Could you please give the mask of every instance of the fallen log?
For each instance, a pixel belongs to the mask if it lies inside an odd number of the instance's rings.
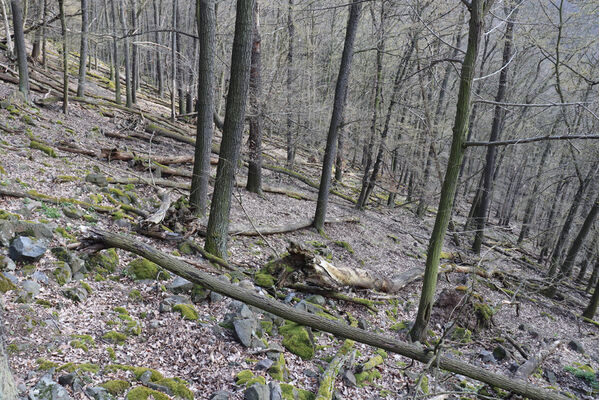
[[[150,223],[156,224],[160,224],[164,219],[168,210],[172,203],[172,198],[169,192],[164,192],[159,195],[162,201],[160,206],[158,210],[154,213],[146,218],[144,221]]]
[[[87,237],[81,239],[81,250],[91,252],[109,248],[119,248],[141,256],[194,283],[200,284],[208,289],[240,301],[294,322],[336,335],[338,337],[349,339],[401,355],[426,364],[437,356],[437,365],[441,368],[512,392],[534,400],[568,400],[569,398],[554,391],[536,386],[524,381],[489,371],[452,357],[447,357],[424,348],[418,344],[412,344],[391,338],[387,335],[380,335],[342,324],[323,317],[293,308],[249,290],[221,281],[216,277],[195,268],[142,242],[129,237],[99,230],[93,228]]]
[[[527,379],[539,366],[542,362],[560,346],[561,341],[557,340],[547,346],[547,347],[531,357],[523,364],[518,368],[514,374],[515,379]]]
[[[320,385],[315,400],[331,400],[333,397],[336,378],[342,368],[349,358],[355,342],[352,340],[347,339],[341,347],[322,375],[321,374]]]
[[[229,235],[246,236],[255,236],[277,234],[291,232],[308,228],[312,226],[312,220],[308,220],[295,223],[276,226],[259,226],[257,229],[252,226],[248,227],[244,226],[232,226],[229,231]],[[325,220],[325,224],[340,223],[355,223],[360,222],[359,217],[345,216],[341,217],[330,217]]]
[[[135,154],[128,152],[119,150],[116,148],[102,148],[100,152],[101,158],[105,158],[109,160],[129,161],[132,160],[149,160],[164,165],[193,163],[194,159],[194,155],[172,156],[162,156],[143,153]]]

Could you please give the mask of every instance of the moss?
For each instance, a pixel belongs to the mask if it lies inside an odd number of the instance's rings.
[[[260,323],[262,331],[268,334],[269,336],[272,332],[273,322],[268,320],[261,320]]]
[[[177,378],[166,378],[156,382],[156,384],[167,387],[171,390],[174,395],[187,400],[193,400],[194,396],[193,392],[186,386],[186,382],[181,379]]]
[[[98,221],[96,217],[92,215],[88,214],[84,214],[82,218],[87,222],[92,223],[94,223]]]
[[[53,304],[47,300],[41,299],[37,299],[35,302],[35,303],[44,307],[45,308],[49,308],[53,306]]]
[[[158,265],[144,258],[137,258],[129,263],[128,274],[135,280],[152,279],[165,280],[170,278],[170,274],[166,272],[161,270]]]
[[[38,365],[38,370],[42,370],[43,371],[58,367],[59,364],[56,363],[42,358],[39,358],[35,361]]]
[[[100,368],[97,364],[87,363],[78,364],[72,363],[67,363],[58,368],[57,371],[63,371],[72,372],[79,371],[83,372],[94,373],[94,374],[99,372]]]
[[[53,272],[54,277],[57,283],[61,286],[66,284],[70,282],[72,278],[71,268],[65,262],[61,261],[56,261],[56,267]]]
[[[278,330],[283,337],[282,345],[291,352],[299,356],[303,359],[306,360],[313,358],[314,354],[314,345],[311,336],[306,327],[293,322],[288,321]]]
[[[314,400],[317,396],[315,394],[306,390],[301,389],[297,388],[292,385],[284,383],[280,385],[281,389],[282,395],[283,400]]]
[[[472,332],[468,329],[461,327],[457,327],[453,332],[451,335],[451,339],[465,344],[471,342],[471,338]]]
[[[81,179],[80,177],[67,175],[58,175],[54,180],[55,182],[60,183],[71,182],[80,181]]]
[[[74,340],[70,342],[70,346],[74,348],[78,348],[84,350],[84,352],[88,352],[89,350],[88,346],[83,342],[80,340]]]
[[[59,234],[64,238],[69,240],[70,241],[76,241],[77,239],[75,236],[67,232],[65,228],[58,226],[60,227],[55,228],[54,231]]]
[[[88,293],[89,294],[93,293],[93,290],[89,284],[85,282],[80,282],[81,285]]]
[[[195,251],[190,244],[186,241],[184,241],[179,244],[178,248],[181,254],[187,255],[191,255],[195,253]]]
[[[15,290],[17,287],[7,278],[1,273],[0,274],[0,292],[5,293],[11,290]]]
[[[255,278],[254,280],[256,285],[269,288],[275,285],[275,280],[273,276],[269,274],[265,273],[256,273]]]
[[[119,260],[118,254],[114,248],[111,248],[94,254],[89,257],[86,263],[89,270],[93,270],[99,267],[103,268],[107,271],[111,273],[115,271],[118,266]]]
[[[125,334],[114,331],[110,331],[103,335],[104,339],[112,343],[123,345],[128,337]]]
[[[182,317],[187,320],[194,321],[198,320],[199,318],[198,314],[194,307],[192,305],[186,304],[178,304],[174,306],[173,306],[172,310],[181,314]]]
[[[420,382],[420,388],[424,394],[428,394],[429,392],[429,383],[428,376],[423,376]]]
[[[492,318],[494,314],[494,310],[487,304],[482,302],[474,302],[474,308],[476,313],[478,324],[477,328],[486,328],[490,326],[492,322]]]
[[[120,314],[129,315],[129,312],[123,307],[116,307],[115,306],[114,311]]]
[[[142,329],[141,325],[138,321],[130,320],[132,321],[127,321],[124,328],[124,332],[128,335],[140,336]]]
[[[120,370],[125,371],[131,371],[134,375],[137,380],[139,380],[143,374],[147,371],[151,371],[150,382],[157,382],[165,377],[159,372],[153,369],[148,368],[144,367],[136,367],[127,365],[117,364],[111,364],[106,366],[104,372],[108,373]]]
[[[152,398],[155,400],[170,400],[169,396],[165,395],[165,394],[158,391],[147,388],[143,386],[138,386],[128,391],[126,398],[128,400],[146,400]]]
[[[354,254],[354,251],[352,247],[348,242],[344,241],[335,241],[334,243],[339,246],[343,248],[349,252],[350,254]]]
[[[241,386],[249,387],[256,383],[266,384],[266,379],[262,376],[255,376],[252,371],[248,370],[243,370],[238,373],[235,378],[236,382],[235,381],[236,385]]]
[[[29,147],[32,149],[36,149],[41,151],[51,157],[56,158],[57,156],[54,150],[50,147],[37,141],[31,140]]]
[[[140,291],[136,289],[134,289],[129,292],[128,296],[130,300],[137,301],[142,299],[142,296]]]
[[[289,372],[286,367],[286,362],[283,353],[280,353],[278,361],[274,363],[266,372],[274,379],[278,381],[284,381],[288,380]]]
[[[389,329],[389,330],[394,331],[404,331],[409,329],[409,322],[405,321],[401,321],[392,325]]]
[[[377,379],[381,379],[381,373],[377,370],[379,369],[372,369],[370,370],[355,374],[356,382],[359,388],[368,385],[372,383]]]
[[[116,353],[113,347],[109,347],[106,349],[109,356],[112,361],[116,360]]]
[[[122,380],[110,380],[98,385],[107,390],[111,395],[118,396],[124,393],[131,386],[129,382]]]

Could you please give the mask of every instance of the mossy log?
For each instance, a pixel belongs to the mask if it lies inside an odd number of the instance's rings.
[[[319,287],[307,285],[299,284],[288,285],[289,288],[300,291],[309,293],[316,294],[333,299],[340,300],[357,304],[364,306],[373,311],[378,311],[375,304],[383,304],[383,301],[366,299],[367,298],[354,297],[347,294],[335,291],[327,290]]]
[[[338,337],[349,339],[399,354],[426,364],[436,357],[438,366],[442,369],[459,374],[520,395],[535,400],[569,400],[566,396],[560,394],[555,391],[542,388],[521,380],[495,373],[467,363],[456,358],[437,355],[418,344],[407,343],[387,336],[373,333],[339,323],[317,315],[302,311],[263,296],[254,291],[247,290],[220,280],[216,277],[195,268],[142,242],[129,237],[94,229],[82,240],[80,249],[91,252],[107,248],[119,248],[141,256],[194,283],[200,284],[209,289],[289,320],[322,331],[331,333]]]
[[[315,400],[331,400],[333,397],[336,378],[351,354],[355,341],[347,339],[341,347],[322,375],[320,381],[320,385]]]
[[[229,231],[229,235],[248,236],[255,236],[276,234],[292,232],[312,227],[312,220],[308,220],[290,224],[274,226],[259,226],[255,228],[252,226],[232,226]],[[325,219],[325,223],[329,224],[336,223],[356,223],[360,222],[359,217],[347,216],[341,217],[333,217]]]

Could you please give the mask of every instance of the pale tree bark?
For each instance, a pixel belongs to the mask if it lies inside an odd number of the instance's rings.
[[[133,104],[137,104],[137,91],[139,84],[139,58],[138,45],[133,42],[132,47],[131,74],[132,74],[131,81],[131,99]],[[138,7],[137,0],[132,0],[131,7],[131,31],[136,34],[138,27],[138,17],[137,19]]]
[[[84,97],[85,92],[86,72],[86,64],[88,52],[88,15],[87,0],[81,0],[82,25],[81,30],[80,56],[79,67],[79,73],[77,93],[77,97]]]
[[[9,400],[18,398],[18,396],[16,384],[12,375],[8,361],[8,355],[5,343],[4,318],[3,311],[0,309],[0,399],[4,399]]]
[[[120,20],[122,28],[124,35],[124,39],[123,48],[125,63],[125,83],[126,103],[126,107],[131,108],[133,103],[132,102],[131,68],[130,46],[129,37],[129,32],[127,24],[126,15],[126,8],[123,0],[120,0]]]
[[[117,15],[115,2],[118,0],[110,0],[111,4],[111,8],[113,43],[113,60],[115,75],[115,99],[116,103],[120,105],[122,103],[121,96],[120,68],[119,54],[118,50],[117,33]]]
[[[587,267],[596,256],[599,255],[598,251],[599,247],[599,229],[596,229],[593,238],[590,243],[583,259],[581,262],[580,269],[575,282],[580,284],[583,283],[585,275],[586,275]]]
[[[596,256],[595,261],[595,265],[592,273],[587,284],[587,286],[585,290],[589,294],[592,288],[596,283],[599,279],[598,280],[599,274],[599,256]]]
[[[232,192],[235,178],[236,169],[240,154],[250,73],[253,22],[252,24],[254,0],[237,0],[235,31],[231,61],[230,85],[227,97],[225,117],[216,176],[206,236],[205,250],[221,258],[227,258],[227,244]]]
[[[157,80],[158,84],[158,91],[161,99],[164,95],[164,72],[162,64],[162,57],[160,49],[158,48],[155,55]],[[162,42],[160,40],[161,36],[159,31],[160,29],[160,15],[159,11],[160,7],[158,5],[157,0],[153,0],[154,18],[154,24],[156,29],[155,36],[155,40],[158,45]]]
[[[34,41],[32,47],[31,57],[35,63],[37,62],[40,56],[41,52],[41,40],[43,28],[44,27],[36,29],[34,37]],[[38,0],[36,12],[36,23],[40,23],[45,24],[45,21],[42,20],[43,16],[43,10],[45,6],[45,0]]]
[[[63,88],[63,101],[62,110],[64,114],[68,113],[69,92],[68,69],[68,58],[67,27],[65,11],[64,0],[58,0],[61,25],[62,45]]]
[[[597,283],[593,294],[591,298],[587,307],[583,313],[582,316],[586,318],[593,319],[596,313],[597,309],[599,305],[599,280],[597,280]],[[599,259],[597,262],[598,266],[599,264]]]
[[[335,159],[337,142],[338,127],[343,115],[344,104],[348,85],[349,75],[353,53],[353,48],[362,5],[360,0],[352,0],[347,26],[344,47],[336,87],[332,114],[328,133],[320,183],[319,192],[313,226],[319,231],[323,230],[327,207],[330,188],[333,163]]]
[[[13,22],[15,38],[15,48],[17,57],[19,76],[19,90],[23,95],[25,102],[29,102],[29,79],[27,59],[24,34],[23,31],[23,23],[21,9],[18,0],[11,0],[11,5],[13,16]]]
[[[261,40],[258,1],[255,0],[253,15],[253,43],[252,47],[249,89],[249,96],[251,117],[249,123],[250,127],[249,132],[249,148],[248,175],[246,189],[250,192],[262,194],[262,110],[261,103],[262,99],[261,62]]]
[[[176,53],[177,39],[177,34],[173,31],[171,34],[171,100],[171,120],[174,121],[176,114],[177,73],[177,57]],[[178,26],[177,16],[178,0],[173,0],[172,13],[172,25],[174,30],[177,30]]]
[[[470,13],[469,32],[467,50],[462,66],[456,112],[453,130],[453,138],[445,178],[443,184],[436,218],[428,248],[424,280],[416,320],[410,332],[413,341],[421,341],[425,339],[427,326],[430,319],[433,299],[435,293],[440,255],[453,207],[453,202],[464,151],[463,144],[467,136],[471,92],[481,35],[482,35],[485,15],[492,4],[494,0],[471,0],[469,8]]]
[[[200,50],[198,72],[198,114],[195,156],[190,197],[190,204],[196,215],[204,215],[206,209],[210,167],[210,158],[213,133],[214,93],[214,56],[215,34],[215,0],[199,0],[198,5],[198,31],[200,39]]]
[[[10,58],[11,57],[12,57],[14,49],[13,48],[13,44],[11,35],[10,28],[6,6],[5,0],[1,0],[2,11],[5,29],[7,45],[7,52]]]
[[[292,129],[293,98],[294,96],[293,88],[294,72],[293,57],[294,59],[294,45],[295,27],[293,19],[293,0],[288,0],[288,15],[287,19],[288,41],[287,64],[287,76],[286,85],[287,95],[286,99],[287,103],[286,130],[287,150],[287,167],[292,169],[295,157],[295,140]]]

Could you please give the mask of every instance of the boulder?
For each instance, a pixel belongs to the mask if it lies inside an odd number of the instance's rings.
[[[85,393],[88,397],[93,399],[96,400],[112,400],[116,398],[110,394],[107,390],[101,387],[89,387],[85,389]]]
[[[6,255],[0,255],[0,271],[13,271],[16,269],[16,265],[12,259]]]
[[[69,394],[67,390],[61,385],[53,380],[51,374],[46,374],[40,379],[33,389],[30,390],[29,395],[29,400],[72,400],[72,398]]]
[[[230,400],[232,396],[232,393],[226,391],[222,391],[222,390],[212,394],[209,398],[209,400]]]
[[[99,186],[107,186],[108,182],[107,183],[107,178],[105,175],[98,173],[90,173],[85,177],[85,181],[91,183],[95,184]]]
[[[282,395],[282,391],[279,383],[275,381],[271,381],[268,385],[270,392],[270,400],[281,400],[283,399]]]
[[[3,247],[8,247],[10,244],[11,239],[13,238],[15,233],[14,230],[13,225],[11,222],[4,220],[0,220],[0,245],[5,246]]]
[[[173,281],[173,282],[166,285],[167,289],[171,291],[171,292],[175,294],[186,293],[191,291],[194,285],[193,283],[189,281],[184,278],[177,276]]]
[[[46,245],[43,241],[32,239],[26,236],[19,236],[12,241],[9,250],[9,257],[16,262],[25,261],[37,261],[43,256],[47,249]]]
[[[238,340],[243,346],[247,347],[251,347],[252,343],[252,338],[255,333],[257,325],[258,325],[256,319],[247,318],[245,319],[237,319],[233,321],[233,325],[235,334]]]
[[[270,400],[270,391],[269,387],[265,384],[260,383],[256,383],[251,386],[245,390],[244,395],[244,400]]]
[[[586,353],[585,352],[583,345],[578,341],[574,340],[571,340],[568,344],[568,348],[582,354]]]

